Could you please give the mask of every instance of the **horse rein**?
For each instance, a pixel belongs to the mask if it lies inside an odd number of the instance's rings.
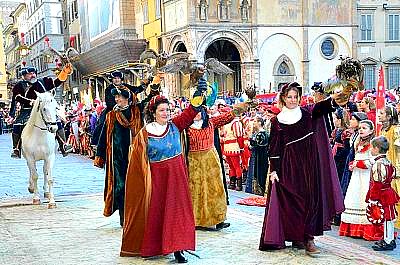
[[[44,123],[46,127],[47,128],[43,128],[35,124],[34,123],[34,127],[36,127],[43,131],[49,131],[50,133],[49,127],[53,125],[57,125],[57,122],[50,122],[45,119],[43,113],[42,109],[40,107],[41,102],[39,100],[38,109],[40,112],[42,120]]]

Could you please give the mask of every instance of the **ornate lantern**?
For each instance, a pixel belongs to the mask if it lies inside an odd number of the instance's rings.
[[[23,33],[21,33],[21,42],[20,40],[21,45],[17,48],[17,50],[22,58],[23,57],[24,57],[28,55],[31,49],[28,45],[25,44],[25,42],[24,38],[25,34]]]

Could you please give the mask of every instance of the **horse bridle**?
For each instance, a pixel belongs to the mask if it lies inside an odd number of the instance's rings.
[[[39,112],[40,110],[40,113],[42,120],[44,123],[46,127],[47,128],[43,128],[35,124],[33,125],[36,127],[40,129],[41,130],[46,131],[46,130],[50,132],[50,126],[57,125],[57,122],[51,122],[46,120],[43,113],[42,108],[41,110],[40,105],[41,103],[39,99],[38,110]]]

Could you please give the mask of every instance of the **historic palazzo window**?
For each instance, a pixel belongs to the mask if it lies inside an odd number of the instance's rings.
[[[373,19],[372,14],[363,14],[362,16],[361,14],[360,29],[360,36],[362,41],[371,41],[372,39]]]
[[[376,65],[364,65],[364,81],[365,89],[369,90],[372,89],[376,88]]]
[[[389,64],[388,69],[388,88],[391,89],[396,88],[400,86],[400,64],[396,63],[392,64]]]
[[[219,3],[219,11],[218,9],[219,19],[222,20],[229,20],[229,7],[228,0],[220,0]]]
[[[388,16],[388,33],[389,41],[399,41],[400,39],[400,14],[392,14]]]

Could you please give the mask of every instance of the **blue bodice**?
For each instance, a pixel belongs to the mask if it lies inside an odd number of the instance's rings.
[[[182,150],[181,145],[180,133],[177,127],[173,123],[169,123],[167,128],[167,132],[160,136],[156,136],[148,135],[148,155],[150,162],[157,162],[169,159],[177,156],[181,154]]]

